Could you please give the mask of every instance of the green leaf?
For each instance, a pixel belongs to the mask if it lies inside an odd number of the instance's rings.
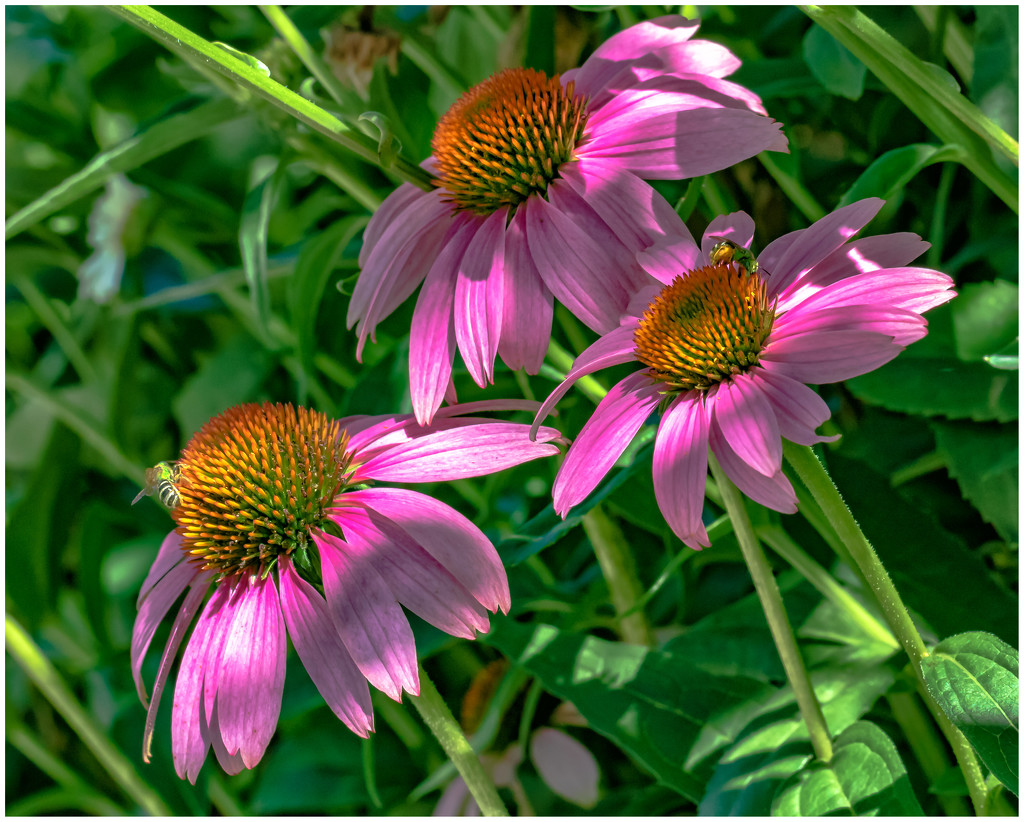
[[[963,149],[958,146],[936,146],[928,144],[913,144],[891,150],[872,162],[840,199],[839,207],[870,197],[878,197],[887,201],[891,199],[912,179],[923,169],[935,163],[962,159]]]
[[[812,27],[807,33],[803,42],[803,56],[815,78],[831,93],[853,100],[859,100],[863,93],[867,68],[854,55],[831,35],[820,27]]]
[[[935,433],[937,446],[945,460],[950,474],[958,483],[964,496],[974,505],[985,520],[993,525],[1005,541],[1015,543],[1019,536],[1019,444],[1018,433],[1015,427],[954,422],[944,423],[935,421],[930,424]]]
[[[772,816],[878,815],[919,816],[924,814],[911,788],[904,765],[894,744],[882,730],[870,722],[860,721],[849,727],[834,740],[832,760],[826,764],[816,762],[796,773],[781,787],[772,804]]]
[[[261,333],[266,334],[269,312],[268,259],[267,241],[271,211],[285,165],[275,159],[270,167],[257,174],[259,181],[247,193],[240,218],[239,241],[244,272],[249,287],[255,315]]]
[[[375,111],[362,112],[358,117],[356,122],[366,122],[372,125],[378,136],[377,155],[382,168],[387,169],[391,167],[402,150],[402,142],[396,135],[390,120],[387,116]]]
[[[966,363],[954,358],[911,356],[907,354],[867,374],[847,381],[846,385],[859,399],[893,411],[926,416],[944,416],[954,419],[971,419],[978,422],[994,420],[1001,422],[1016,420],[1018,415],[1018,377],[1016,372],[995,369],[986,363]]]
[[[80,171],[67,178],[58,185],[8,219],[5,226],[5,238],[9,239],[99,188],[115,174],[132,170],[182,145],[205,135],[218,126],[245,114],[231,99],[218,99],[202,103],[189,111],[172,116],[110,150],[98,154]]]
[[[986,630],[1014,638],[1018,620],[1016,599],[993,581],[984,560],[976,553],[970,551],[915,502],[908,499],[900,488],[892,489],[886,476],[877,472],[864,462],[829,454],[827,468],[850,508],[890,574],[906,605],[921,616],[941,636],[965,630]]]
[[[1018,185],[1015,176],[994,160],[995,151],[1015,164],[1019,155],[1018,144],[965,97],[956,91],[955,84],[941,69],[926,64],[854,6],[801,6],[802,10],[852,52],[945,144],[962,146],[965,150],[963,163],[1016,213],[1018,209]]]
[[[931,654],[922,660],[922,669],[929,692],[947,715],[972,744],[986,765],[1000,781],[1016,794],[1019,790],[1018,781],[1019,744],[1018,739],[1019,713],[1019,660],[1017,651],[994,635],[978,632],[969,632],[950,637],[939,643]]]
[[[778,690],[770,699],[756,700],[757,712],[734,744],[722,756],[707,786],[707,791],[699,806],[699,814],[712,816],[765,815],[770,812],[773,798],[783,782],[802,769],[814,757],[807,729],[800,716],[791,689],[787,687]],[[858,665],[814,671],[811,675],[811,681],[822,708],[828,728],[833,735],[838,735],[864,715],[893,682],[893,673],[885,667],[867,668]]]
[[[1019,289],[1017,284],[1002,279],[984,283],[970,283],[960,288],[958,297],[950,304],[956,339],[957,355],[964,361],[979,361],[1012,343],[1018,338],[1019,320],[1018,302]]]

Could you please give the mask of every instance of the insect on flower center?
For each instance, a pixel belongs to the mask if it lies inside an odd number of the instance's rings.
[[[559,76],[549,78],[542,72],[530,69],[513,68],[502,71],[469,90],[442,117],[431,140],[440,180],[436,183],[444,189],[457,209],[487,216],[504,206],[516,207],[532,194],[544,194],[551,181],[557,178],[559,165],[571,159],[582,138],[587,115],[585,98],[574,94],[574,83],[562,87]]]
[[[323,414],[287,405],[265,403],[239,405],[208,421],[183,450],[176,487],[181,500],[172,512],[187,553],[204,568],[217,570],[223,578],[248,570],[267,572],[278,557],[306,549],[311,529],[325,525],[325,511],[345,488],[351,473],[347,434]]]
[[[667,393],[675,394],[693,390],[707,390],[717,383],[748,370],[755,365],[770,333],[774,319],[774,305],[768,302],[766,283],[757,272],[756,264],[745,265],[730,261],[722,261],[679,276],[663,289],[645,311],[634,334],[635,358],[649,367],[649,376],[665,385]]]

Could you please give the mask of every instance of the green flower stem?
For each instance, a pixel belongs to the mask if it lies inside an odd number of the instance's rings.
[[[299,58],[303,64],[338,104],[344,106],[348,94],[334,75],[279,5],[260,5],[258,7],[277,32]]]
[[[553,339],[549,343],[546,360],[564,377],[571,369],[574,359],[571,354]],[[599,403],[607,394],[607,390],[592,375],[585,375],[574,384],[583,393],[595,403]]]
[[[5,614],[5,643],[7,651],[99,761],[113,779],[131,799],[150,815],[167,817],[172,812],[160,797],[139,776],[131,762],[115,747],[75,698],[54,667],[20,624],[9,614]]]
[[[770,547],[791,565],[813,585],[823,596],[845,611],[851,618],[866,634],[879,642],[898,650],[900,645],[887,627],[883,624],[835,580],[831,574],[798,546],[782,529],[776,526],[760,528],[758,534]]]
[[[886,570],[849,510],[823,466],[811,449],[783,440],[784,455],[827,516],[831,524],[864,577],[880,606],[891,629],[908,656],[922,695],[954,750],[963,773],[977,814],[983,814],[985,793],[984,782],[976,756],[970,746],[928,694],[921,668],[921,659],[929,654],[921,637]]]
[[[451,760],[455,765],[484,816],[505,816],[509,815],[490,776],[485,772],[478,755],[473,749],[451,712],[421,665],[419,669],[420,695],[410,699]]]
[[[739,491],[722,470],[713,455],[709,454],[709,466],[718,485],[724,506],[730,518],[745,561],[750,572],[781,660],[818,760],[826,764],[832,757],[832,741],[820,705],[815,695],[786,612],[778,586],[764,553],[759,544]]]
[[[785,170],[779,161],[777,153],[765,151],[758,154],[757,158],[765,169],[794,204],[810,222],[814,222],[824,217],[827,212],[817,201],[812,194],[800,181],[797,177]],[[787,158],[785,162],[792,159],[786,155],[780,155]]]
[[[106,7],[114,14],[136,27],[186,60],[195,61],[217,72],[243,88],[263,98],[302,122],[330,138],[367,162],[380,166],[376,141],[271,78],[256,68],[222,48],[204,39],[148,6],[132,6],[120,5]],[[432,190],[430,175],[419,167],[401,158],[397,158],[389,169],[405,180],[426,190]]]
[[[624,640],[632,644],[649,647],[654,644],[653,633],[643,611],[633,608],[643,593],[630,549],[620,529],[603,511],[600,506],[595,506],[582,518],[582,525],[593,547],[604,577],[608,585],[618,619],[619,631]]]

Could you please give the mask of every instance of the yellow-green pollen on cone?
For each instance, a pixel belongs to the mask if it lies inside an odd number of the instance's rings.
[[[210,420],[192,439],[182,453],[176,486],[181,500],[172,513],[190,560],[224,578],[248,571],[267,573],[278,558],[306,549],[312,529],[326,526],[326,513],[351,478],[351,458],[347,451],[348,437],[335,421],[316,411],[279,404],[264,403],[239,405]]]
[[[703,267],[677,277],[658,294],[645,311],[634,334],[635,358],[648,367],[651,378],[665,386],[665,393],[676,394],[694,390],[706,391],[718,383],[748,370],[757,364],[774,322],[774,305],[768,303],[766,283],[758,275],[733,262],[724,262]]]
[[[432,151],[437,164],[438,185],[458,210],[486,216],[505,206],[514,209],[532,194],[544,194],[552,180],[557,179],[559,166],[570,159],[582,139],[587,117],[586,99],[574,94],[574,84],[561,85],[560,79],[532,69],[514,68],[502,71],[467,91],[438,122],[432,141]]]

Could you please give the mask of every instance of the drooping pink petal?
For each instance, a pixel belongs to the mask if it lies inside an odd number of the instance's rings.
[[[503,309],[504,313],[498,352],[505,364],[512,370],[525,369],[528,374],[537,374],[543,363],[550,338],[553,313],[553,295],[545,285],[528,249],[524,225],[524,212],[520,208],[513,217],[506,231]]]
[[[280,563],[281,606],[288,632],[300,660],[327,704],[335,714],[348,728],[365,739],[374,726],[371,700],[366,680],[360,672],[340,638],[323,597],[308,583],[297,574],[286,557]]]
[[[604,477],[657,406],[661,398],[658,386],[653,383],[644,370],[627,377],[614,386],[599,404],[570,449],[556,477],[553,489],[554,511],[564,518],[572,507],[585,499]]]
[[[148,704],[145,687],[142,680],[141,671],[148,648],[158,627],[175,601],[200,573],[196,566],[188,562],[179,549],[180,563],[163,575],[155,585],[150,588],[139,609],[133,628],[130,652],[131,668],[139,697],[144,706]]]
[[[952,290],[953,282],[947,275],[934,270],[918,268],[894,268],[878,270],[841,280],[825,286],[812,295],[808,295],[793,311],[816,311],[834,307],[876,305],[901,309],[920,314],[952,299],[957,294]]]
[[[701,263],[701,250],[688,233],[678,241],[672,238],[666,240],[638,253],[637,258],[642,268],[663,285],[671,284],[676,278],[697,268]],[[631,301],[629,312],[636,314],[636,301]]]
[[[529,427],[521,424],[486,421],[472,425],[465,425],[434,431],[402,445],[397,445],[376,455],[359,468],[358,478],[395,482],[448,481],[489,474],[536,459],[558,453],[557,445],[549,444],[562,436],[552,428],[540,428],[536,443],[529,438]]]
[[[762,368],[755,368],[747,373],[748,379],[755,383],[770,402],[782,437],[801,445],[811,445],[821,442],[838,440],[838,435],[830,437],[820,436],[815,433],[818,427],[830,417],[829,407],[814,391],[805,385],[781,374]]]
[[[275,730],[281,709],[286,666],[286,634],[276,586],[272,576],[261,579],[254,572],[239,585],[241,600],[223,645],[217,695],[223,741],[229,754],[239,751],[246,768],[252,768],[260,761]]]
[[[721,431],[736,454],[755,470],[769,477],[773,476],[781,469],[782,451],[780,432],[769,401],[754,382],[745,379],[745,375],[739,375],[735,379],[719,382],[714,405],[714,417]]]
[[[562,178],[582,199],[586,201],[626,247],[640,251],[671,238],[673,242],[678,243],[689,237],[689,231],[670,204],[648,184],[632,174],[623,173],[599,159],[580,158],[576,163],[568,164],[560,171]]]
[[[542,779],[554,793],[571,802],[585,808],[593,807],[598,799],[599,769],[594,755],[578,741],[564,732],[550,727],[541,727],[531,735],[531,759]]]
[[[711,450],[725,473],[738,489],[751,499],[769,508],[784,513],[795,513],[797,509],[797,502],[794,490],[781,469],[773,477],[768,477],[752,468],[733,451],[714,419],[712,418],[709,433],[709,442]]]
[[[448,237],[448,230],[452,222],[449,205],[441,201],[436,194],[423,202],[424,208],[417,208],[411,221],[398,220],[384,234],[381,245],[362,267],[349,304],[347,319],[348,328],[357,325],[358,341],[356,351],[357,360],[361,360],[367,337],[375,341],[375,331],[377,324],[405,301],[425,278],[433,261],[440,252]]]
[[[691,392],[674,400],[663,415],[655,441],[652,468],[655,496],[661,511],[672,530],[685,544],[696,550],[711,545],[702,518],[708,462],[708,444],[709,410],[705,408],[703,399]]]
[[[176,772],[180,778],[186,778],[194,785],[209,748],[210,742],[203,713],[203,683],[209,661],[207,651],[211,636],[218,632],[222,612],[229,598],[231,586],[227,584],[220,584],[215,589],[197,621],[182,658],[175,687],[171,718],[172,754]]]
[[[427,425],[441,403],[449,384],[456,345],[453,314],[456,275],[463,256],[480,224],[479,218],[464,214],[457,217],[449,241],[432,265],[423,285],[414,312],[410,332],[410,389],[413,407],[418,421]]]
[[[215,702],[206,734],[211,742],[211,746],[217,759],[218,763],[227,775],[236,775],[246,768],[241,752],[237,751],[233,754],[229,753],[223,740],[223,727],[220,715],[220,705]]]
[[[814,266],[854,237],[878,212],[884,203],[880,198],[868,198],[838,209],[817,221],[806,229],[786,235],[782,238],[766,246],[758,258],[759,262],[771,275],[768,279],[769,298],[782,293]]]
[[[537,412],[531,431],[531,438],[535,437],[541,423],[551,412],[559,400],[580,377],[608,367],[632,361],[634,357],[634,342],[635,324],[617,328],[605,334],[586,349],[577,357],[565,379],[550,395]]]
[[[668,111],[647,118],[642,129],[636,128],[629,117],[611,118],[594,129],[593,140],[577,151],[579,157],[600,158],[623,171],[628,171],[646,179],[672,179],[696,177],[718,171],[765,150],[786,151],[788,144],[779,124],[771,119],[744,109],[718,108],[699,108],[685,111]]]
[[[186,632],[201,604],[209,583],[209,576],[207,575],[193,581],[192,588],[186,597],[175,619],[162,655],[153,691],[153,698],[148,707],[143,740],[143,761],[149,763],[151,756],[151,747],[157,714],[164,687],[178,650]]]
[[[510,596],[506,572],[497,551],[480,529],[452,508],[426,495],[410,490],[394,488],[376,488],[350,492],[344,496],[347,505],[362,505],[382,515],[406,532],[432,556],[488,610],[509,612]]]
[[[803,383],[820,384],[842,381],[868,372],[892,360],[903,350],[890,336],[866,331],[836,331],[787,337],[776,342],[772,339],[760,356],[760,363],[764,368],[790,377]]]
[[[802,304],[777,320],[772,330],[771,339],[775,342],[802,335],[816,335],[827,332],[848,331],[869,331],[892,337],[896,344],[904,347],[926,335],[927,321],[915,312],[882,304],[871,305],[855,304],[808,310]]]
[[[699,75],[716,78],[722,78],[734,73],[740,67],[741,61],[735,55],[722,45],[704,40],[691,40],[689,41],[658,47],[655,53],[659,63],[659,69],[673,75]],[[639,77],[646,79],[649,73],[657,70],[644,67],[637,72]]]
[[[406,210],[422,202],[430,193],[410,183],[403,183],[385,199],[369,221],[364,232],[363,241],[358,260],[361,267],[365,265],[371,255],[376,249],[383,234],[397,222],[409,223],[409,219],[404,219]]]
[[[414,695],[419,693],[418,671],[414,638],[408,621],[394,595],[380,576],[369,557],[359,553],[343,541],[325,533],[314,531],[313,538],[320,551],[326,602],[337,632],[359,670],[377,688],[396,701],[400,701],[403,689]]]
[[[753,239],[755,226],[752,218],[744,212],[737,212],[727,215],[721,215],[714,218],[705,231],[701,243],[701,249],[704,260],[710,260],[711,252],[714,246],[723,240],[727,240],[738,246],[749,249]]]
[[[460,264],[455,284],[454,307],[454,325],[456,340],[463,360],[473,380],[481,387],[493,382],[493,370],[502,328],[505,268],[505,227],[508,209],[502,208],[487,217],[474,233]]]
[[[183,560],[186,556],[182,546],[182,537],[173,529],[164,539],[141,587],[136,604],[136,608],[140,609],[145,599],[153,587],[169,572]]]
[[[337,519],[343,530],[346,541],[351,550],[370,561],[400,603],[426,621],[453,636],[468,639],[474,639],[477,632],[486,633],[490,627],[485,609],[446,569],[405,531],[380,514],[370,509],[347,508]]]
[[[522,206],[529,251],[545,284],[558,300],[586,325],[599,333],[610,331],[618,325],[619,316],[628,303],[629,294],[624,284],[629,279],[623,276],[631,267],[639,268],[621,243],[609,236],[610,231],[591,210],[586,223],[601,223],[601,230],[578,225],[573,219],[582,215],[564,213],[541,197],[530,197]]]

